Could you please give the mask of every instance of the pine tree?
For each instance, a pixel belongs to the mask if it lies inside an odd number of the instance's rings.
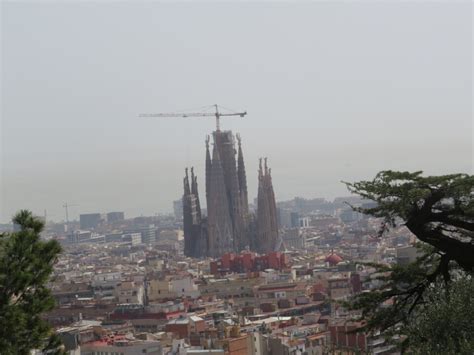
[[[0,354],[29,354],[32,349],[51,350],[51,354],[58,353],[59,342],[48,323],[41,318],[42,314],[54,308],[55,302],[47,285],[53,270],[54,265],[61,251],[60,244],[56,240],[41,241],[40,234],[44,227],[44,223],[28,211],[22,210],[13,217],[14,224],[19,227],[18,231],[0,234]]]

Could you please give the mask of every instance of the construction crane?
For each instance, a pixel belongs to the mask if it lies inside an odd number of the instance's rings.
[[[48,221],[48,217],[53,216],[55,215],[53,214],[54,215],[48,214],[47,209],[44,209],[44,221],[46,225]]]
[[[64,210],[65,208],[66,225],[66,229],[68,227],[69,223],[69,212],[68,208],[71,207],[76,206],[80,206],[76,204],[71,205],[66,202],[63,205]]]
[[[144,113],[139,115],[139,117],[155,118],[156,117],[180,117],[184,118],[189,117],[212,117],[212,116],[216,118],[216,131],[220,131],[220,118],[230,116],[238,116],[243,117],[247,115],[247,111],[243,112],[221,113],[219,110],[219,106],[216,104],[211,106],[215,108],[215,112],[208,112],[174,113]]]

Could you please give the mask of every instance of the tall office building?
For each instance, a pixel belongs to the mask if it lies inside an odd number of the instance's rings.
[[[107,213],[107,222],[110,223],[119,222],[124,220],[125,218],[124,212],[111,212]]]
[[[80,214],[80,228],[83,229],[87,230],[94,229],[98,227],[102,220],[101,215],[100,213],[91,213],[87,214]]]
[[[174,215],[177,220],[181,220],[183,217],[183,203],[182,199],[178,199],[180,200],[173,201],[173,209]]]

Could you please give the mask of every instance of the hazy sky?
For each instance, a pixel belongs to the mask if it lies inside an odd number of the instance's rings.
[[[248,110],[248,117],[223,119],[222,127],[242,134],[251,201],[256,196],[258,156],[269,156],[277,199],[289,199],[295,196],[331,198],[348,193],[340,181],[371,178],[382,169],[423,170],[429,174],[472,172],[472,2],[279,2],[249,2],[201,3],[81,1],[62,3],[34,1],[30,3],[1,2],[2,55],[1,198],[0,221],[6,222],[17,209],[28,208],[41,215],[46,208],[51,219],[64,220],[63,202],[80,205],[69,209],[73,219],[80,213],[122,210],[130,217],[171,211],[172,201],[181,197],[183,167],[194,165],[200,181],[200,195],[204,197],[204,138],[214,127],[214,119],[145,119],[136,117],[140,112],[169,112],[218,103],[236,110]]]

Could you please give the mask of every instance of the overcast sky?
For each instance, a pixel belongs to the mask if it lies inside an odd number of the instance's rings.
[[[351,181],[372,178],[380,169],[422,170],[431,175],[458,172],[472,173],[472,2],[310,2],[292,3],[248,2],[200,3],[80,1],[65,4],[37,1],[29,3],[2,2],[2,73],[2,144],[0,221],[7,222],[16,210],[26,208],[42,215],[45,208],[52,220],[64,220],[63,202],[80,205],[69,209],[72,219],[85,212],[125,211],[130,217],[171,211],[172,201],[181,197],[183,167],[194,165],[200,181],[200,195],[204,197],[204,138],[214,127],[214,119],[145,119],[136,117],[140,112],[170,112],[218,103],[233,109],[248,111],[248,117],[222,119],[223,128],[241,132],[251,201],[256,196],[258,156],[268,156],[278,201],[298,196],[331,198],[348,194],[341,180]]]

